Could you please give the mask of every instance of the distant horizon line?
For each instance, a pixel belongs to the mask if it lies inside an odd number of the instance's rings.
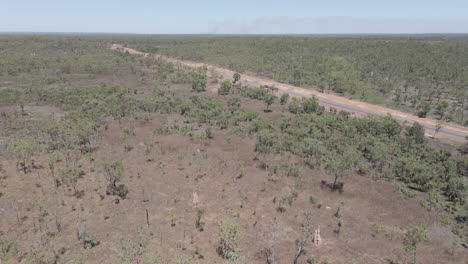
[[[393,35],[406,36],[418,35],[419,36],[430,35],[434,36],[435,35],[441,36],[448,35],[468,35],[468,32],[450,33],[439,32],[417,33],[268,33],[264,34],[260,33],[139,33],[117,32],[74,32],[50,31],[52,32],[44,31],[0,31],[0,35],[133,35],[176,36],[178,35],[183,36],[389,36]]]

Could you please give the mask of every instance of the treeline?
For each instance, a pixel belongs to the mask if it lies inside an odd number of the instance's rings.
[[[422,117],[427,115],[467,125],[468,85],[468,40],[464,38],[449,38],[429,37],[411,38],[407,36],[395,37],[309,37],[275,36],[197,37],[193,36],[179,37],[160,37],[121,39],[134,47],[149,52],[154,52],[191,60],[213,63],[242,72],[251,72],[283,82],[304,87],[311,87],[323,91],[331,91],[374,103],[382,103],[415,113]]]
[[[134,57],[124,54],[117,56],[107,49],[110,41],[106,38],[92,37],[50,36],[0,36],[0,77],[6,81],[10,81],[28,83],[32,86],[37,85],[47,85],[65,83],[71,80],[75,80],[77,76],[87,75],[92,77],[98,74],[115,74],[120,70],[119,67],[128,68],[130,62],[135,62]]]

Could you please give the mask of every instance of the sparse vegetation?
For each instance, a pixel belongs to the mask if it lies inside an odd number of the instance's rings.
[[[15,241],[10,239],[6,237],[0,233],[0,261],[4,262],[8,262],[11,258],[15,257],[18,252],[18,245]]]
[[[196,228],[200,231],[203,231],[204,229],[204,224],[201,220],[204,214],[205,214],[205,210],[201,208],[197,208],[196,213],[196,225],[195,223]]]
[[[17,165],[17,167],[21,168],[22,171],[26,174],[30,165],[30,159],[34,153],[37,149],[37,145],[32,141],[28,139],[13,139],[9,144],[7,150],[7,151],[11,153],[19,159],[20,161]]]
[[[145,234],[140,231],[135,234],[121,236],[119,243],[116,249],[118,257],[118,264],[125,264],[138,263],[147,264],[158,263],[159,259],[159,255],[147,255],[146,259],[144,256],[147,251],[147,246],[148,240]]]
[[[285,93],[286,94],[282,94],[280,98],[280,104],[283,105],[287,104],[289,99],[289,94]]]
[[[231,82],[228,80],[224,80],[221,84],[220,88],[218,90],[218,95],[226,95],[230,93],[231,87]]]
[[[223,258],[228,260],[233,261],[237,260],[240,256],[240,252],[238,248],[238,244],[242,236],[239,224],[238,224],[234,218],[230,218],[223,221],[218,224],[218,234],[219,238],[218,247],[218,252]]]
[[[108,183],[107,188],[107,194],[115,195],[123,199],[125,199],[125,198],[128,193],[128,188],[123,184],[118,184],[121,180],[123,176],[124,170],[123,164],[120,162],[114,162],[110,163],[106,163],[103,165],[104,173],[104,174]]]
[[[357,118],[351,113],[323,108],[317,98],[274,97],[278,91],[274,86],[248,87],[237,71],[230,82],[202,68],[195,69],[159,58],[109,50],[111,43],[152,47],[160,54],[186,46],[186,39],[173,41],[175,37],[128,36],[0,36],[0,188],[0,259],[2,263],[216,263],[224,261],[231,263],[367,263],[369,257],[399,264],[405,256],[399,229],[414,219],[420,219],[422,224],[408,227],[404,237],[404,248],[415,257],[421,246],[428,254],[418,253],[418,262],[458,263],[464,260],[460,243],[448,245],[445,239],[456,240],[449,229],[462,241],[466,240],[466,144],[455,147],[425,137],[424,126],[401,124],[390,116]],[[338,92],[353,98],[380,99],[373,85],[389,90],[389,99],[393,96],[396,75],[381,83],[383,69],[376,69],[372,80],[351,70],[356,66],[347,51],[332,60],[329,54],[335,51],[332,46],[319,63],[332,63],[321,73],[302,71],[309,63],[288,68],[290,61],[275,65],[273,59],[269,68],[277,68],[276,78],[307,87],[317,81],[314,76],[324,77],[317,89]],[[446,90],[432,97],[441,99],[435,106],[420,87],[422,97],[413,103],[428,116],[440,118],[438,133],[444,130],[444,124],[454,120],[453,108],[457,103],[444,97]],[[399,107],[404,107],[419,80],[401,84]],[[325,257],[319,241],[321,226],[326,247],[334,248],[334,254]],[[372,236],[372,242],[360,247],[363,236]],[[384,246],[396,254],[388,257],[380,250]],[[266,61],[259,59],[256,67],[263,68]],[[428,233],[438,235],[429,244]],[[240,60],[234,59],[232,67],[239,66]],[[382,64],[392,69],[384,57]],[[277,37],[264,37],[276,43]],[[357,40],[350,40],[352,51]],[[431,231],[427,230],[422,223],[431,225]],[[219,87],[219,95],[210,92]],[[300,211],[307,211],[302,219]]]
[[[199,71],[193,73],[192,76],[192,90],[196,91],[197,92],[201,92],[206,90],[207,81],[206,78],[206,68],[201,68],[197,70]]]
[[[236,83],[240,81],[241,77],[241,75],[237,72],[235,72],[233,76],[233,83]]]
[[[85,233],[80,236],[80,241],[81,239],[84,248],[87,249],[91,249],[99,245],[100,243],[100,241],[95,237],[91,235]]]
[[[265,103],[267,106],[266,111],[271,111],[269,110],[270,104],[271,106],[274,102],[276,98],[275,96],[271,94],[267,94],[264,99]]]
[[[314,231],[312,219],[312,213],[310,212],[304,212],[304,222],[302,225],[301,231],[302,233],[300,238],[296,240],[296,247],[295,254],[293,260],[293,264],[299,263],[298,262],[299,258],[305,253],[305,247],[312,237]]]
[[[416,256],[417,247],[422,243],[430,241],[430,239],[427,233],[426,228],[424,225],[412,225],[407,228],[405,238],[404,240],[405,250],[409,252],[413,252],[413,263],[416,264],[417,259]]]

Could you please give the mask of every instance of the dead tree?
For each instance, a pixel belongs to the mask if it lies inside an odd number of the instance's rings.
[[[301,255],[303,255],[305,251],[304,248],[307,244],[310,239],[314,234],[315,232],[313,228],[312,220],[312,216],[311,212],[305,212],[304,214],[305,218],[305,222],[302,226],[302,236],[300,239],[296,240],[296,247],[297,247],[295,255],[293,259],[293,264],[297,264],[297,262]]]
[[[263,255],[264,255],[266,260],[266,264],[275,264],[276,262],[276,256],[277,250],[276,246],[278,242],[280,233],[280,226],[277,220],[275,219],[270,222],[270,223],[266,229],[263,237],[264,239],[265,247],[262,251]]]

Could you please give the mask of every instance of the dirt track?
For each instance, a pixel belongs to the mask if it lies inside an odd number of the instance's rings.
[[[295,97],[309,97],[314,96],[318,98],[320,103],[325,106],[347,111],[351,112],[355,115],[366,115],[368,114],[381,116],[389,114],[398,121],[402,122],[406,122],[410,124],[417,122],[426,128],[426,136],[435,137],[441,139],[462,143],[466,141],[465,137],[468,136],[468,128],[451,123],[447,123],[435,134],[437,121],[433,119],[425,118],[420,118],[411,114],[388,108],[355,100],[351,100],[337,95],[323,93],[313,90],[305,89],[282,83],[254,76],[242,74],[242,83],[246,85],[256,86],[267,85],[277,87],[279,93],[287,93]],[[181,60],[160,55],[146,53],[125,47],[120,44],[111,44],[111,50],[119,50],[133,54],[145,56],[150,56],[159,57],[175,63],[180,63],[187,66],[194,67],[200,67],[206,65],[210,71],[214,71],[225,79],[231,79],[235,71],[228,70],[215,65]]]

